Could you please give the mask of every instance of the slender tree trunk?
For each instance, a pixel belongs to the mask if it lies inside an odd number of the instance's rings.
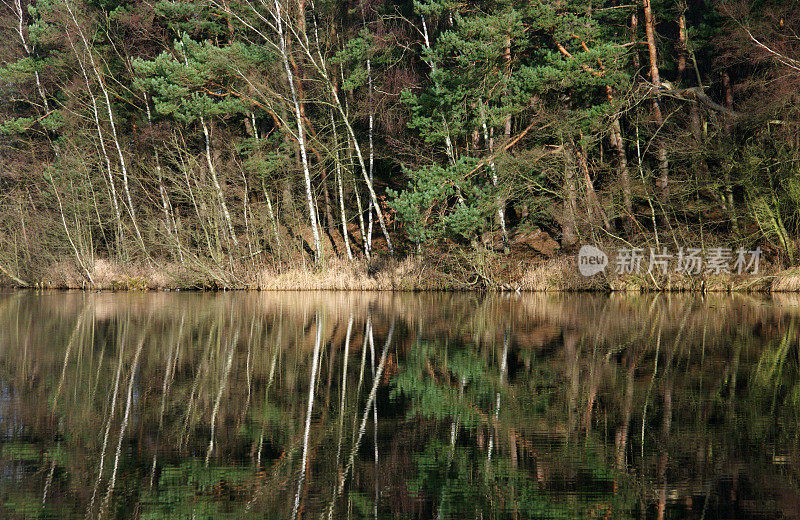
[[[267,204],[267,208],[269,217],[272,225],[276,243],[276,247],[280,255],[281,252],[281,243],[278,231],[277,220],[269,194],[267,192],[264,186],[264,192]]]
[[[17,23],[16,30],[19,36],[21,43],[26,54],[29,58],[33,59],[35,47],[29,44],[26,38],[24,30],[24,13],[21,0],[15,0],[12,9],[17,19]],[[50,111],[49,103],[47,99],[45,91],[41,81],[38,69],[34,69],[34,75],[37,91],[42,101],[44,114],[47,115]]]
[[[678,17],[678,38],[677,67],[678,79],[682,84],[685,80],[688,51],[688,38],[686,20],[686,11],[687,7],[685,2],[682,2],[680,6],[681,11]]]
[[[602,206],[595,190],[588,167],[588,163],[585,150],[576,148],[575,152],[584,177],[586,193],[586,204],[591,220],[593,212],[591,208],[595,208],[597,216],[605,229],[610,230],[610,223]]]
[[[564,152],[564,185],[563,190],[564,194],[562,224],[562,247],[571,247],[577,242],[576,229],[577,200],[574,176],[575,173],[573,161],[569,159],[569,153]]]
[[[333,135],[334,156],[335,166],[335,172],[337,187],[340,213],[343,239],[347,256],[349,260],[353,260],[353,256],[347,228],[347,221],[345,209],[343,189],[342,174],[341,160],[339,152],[339,140],[334,117],[332,109],[330,113]]]
[[[725,198],[725,204],[734,227],[738,232],[738,223],[734,203],[731,173],[732,167],[726,165],[723,167]],[[725,106],[732,112],[734,103],[730,76],[727,71],[722,74],[725,102]],[[730,116],[726,114],[725,119],[724,127],[726,135],[731,138],[733,131],[733,124]]]
[[[274,0],[276,25],[279,41],[279,47],[290,92],[297,128],[297,135],[305,183],[306,198],[309,211],[309,215],[314,243],[314,250],[315,262],[321,262],[323,254],[312,191],[311,176],[307,153],[303,121],[294,81],[294,76],[290,64],[283,24],[283,16],[279,0]]]
[[[638,18],[637,9],[634,9],[631,15],[631,28],[632,42],[634,42],[633,55],[633,64],[634,70],[638,73],[640,66],[640,61],[638,47]]]
[[[95,62],[92,50],[81,28],[77,19],[68,2],[67,1],[66,6],[84,45],[92,70],[104,97],[112,136],[117,152],[123,179],[123,187],[127,201],[128,209],[136,236],[143,253],[147,256],[147,251],[139,228],[131,195],[129,184],[129,179],[127,166],[124,155],[118,135],[113,111],[108,90],[106,87],[98,66]]]
[[[205,119],[202,115],[199,120],[203,131],[207,163],[212,180],[228,229],[231,238],[234,246],[238,246],[238,240],[235,233],[231,216],[229,212],[221,186],[218,179],[214,162],[212,158],[211,141],[211,136]]]
[[[662,132],[664,123],[664,119],[661,108],[661,83],[657,60],[657,54],[655,38],[655,22],[653,16],[651,5],[651,0],[642,0],[642,4],[645,17],[645,27],[648,45],[649,60],[650,66],[650,76],[654,91],[653,104],[653,113],[655,121],[658,127],[657,132]],[[669,165],[667,157],[666,143],[662,137],[657,140],[657,149],[659,168],[659,175],[656,181],[657,186],[663,198],[669,197]]]
[[[97,100],[92,91],[88,75],[84,64],[71,38],[68,33],[68,41],[78,62],[92,105],[92,112],[97,132],[99,144],[105,163],[109,182],[110,196],[114,210],[115,219],[117,230],[117,247],[121,248],[124,234],[122,224],[121,212],[119,205],[117,191],[109,155],[106,148],[104,135],[100,121]]]
[[[157,179],[162,206],[162,212],[164,213],[165,225],[168,234],[175,243],[179,261],[183,263],[184,259],[182,253],[180,239],[178,235],[176,223],[171,212],[171,205],[168,194],[163,181],[163,175],[158,148],[154,144],[153,150],[156,167]],[[151,131],[153,127],[151,111],[148,96],[144,92],[143,99],[145,104],[148,123]]]
[[[368,58],[366,62],[368,78],[369,102],[368,133],[369,159],[369,175],[370,183],[374,183],[374,146],[373,142],[374,124],[374,102],[371,66],[371,60]],[[372,245],[373,221],[373,207],[370,200],[368,214],[367,248],[371,251]]]
[[[630,173],[628,168],[627,157],[621,131],[621,126],[618,116],[612,122],[610,139],[617,158],[617,175],[620,180],[623,198],[623,206],[626,213],[629,218],[633,220],[632,194],[631,190]]]
[[[502,197],[498,195],[496,202],[497,208],[498,220],[501,228],[503,249],[507,255],[509,251],[509,244],[504,207],[505,203]],[[494,154],[494,141],[489,134],[487,125],[485,108],[480,97],[478,101],[479,106],[481,122],[484,136],[484,140],[488,148],[490,156]],[[489,163],[493,187],[498,188],[498,178],[496,170],[496,166],[494,160],[490,160]],[[510,135],[510,115],[506,122],[506,140],[508,140]]]
[[[363,176],[365,180],[372,204],[375,209],[376,215],[383,234],[386,240],[390,255],[394,257],[394,250],[383,215],[372,182],[368,176],[368,172],[361,149],[349,120],[346,116],[343,107],[335,90],[331,89],[333,94],[334,102],[344,120],[344,123],[352,140]]]

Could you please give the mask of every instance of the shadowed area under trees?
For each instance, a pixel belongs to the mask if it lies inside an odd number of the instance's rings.
[[[792,2],[728,0],[347,1],[223,0],[3,0],[0,9],[0,279],[6,285],[70,287],[334,287],[321,279],[280,281],[289,271],[332,272],[352,279],[337,288],[527,288],[523,266],[545,264],[572,254],[582,242],[615,247],[761,248],[775,272],[795,266],[800,257],[800,132],[798,115],[800,75],[799,7]],[[369,282],[380,271],[403,282]]]

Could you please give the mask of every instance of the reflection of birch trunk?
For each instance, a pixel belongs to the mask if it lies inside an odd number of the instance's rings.
[[[644,454],[645,430],[647,411],[650,396],[658,371],[658,363],[660,352],[662,330],[659,326],[655,354],[653,372],[648,388],[643,407],[643,416],[642,418],[640,455],[643,460]]]
[[[357,387],[356,398],[359,399],[362,386],[365,366],[366,354],[368,346],[368,339],[372,332],[371,316],[368,316],[365,328],[363,341],[361,351],[361,358],[359,374],[359,379]],[[353,417],[353,425],[352,442],[355,443],[356,435],[356,425],[357,417]]]
[[[377,388],[381,379],[395,326],[394,320],[390,326],[385,345],[380,357],[371,389],[364,410],[358,432],[356,437],[354,434],[354,441],[348,459],[346,466],[339,476],[337,485],[332,498],[328,506],[328,517],[332,516],[332,511],[336,500],[343,490],[348,475],[352,470],[357,452],[366,429],[366,424],[377,394]],[[324,513],[319,516],[324,519]]]
[[[628,369],[626,382],[625,395],[622,409],[623,417],[623,422],[616,434],[616,463],[618,469],[624,469],[626,465],[627,448],[632,410],[632,405],[634,389],[634,376],[636,363],[631,363]]]
[[[167,395],[169,392],[178,356],[178,351],[181,341],[185,318],[185,311],[181,316],[177,337],[174,344],[174,348],[170,349],[165,367],[162,385],[162,390],[157,433],[157,439],[160,439],[161,432],[163,427],[163,417],[165,412]],[[157,463],[157,454],[158,448],[154,452],[151,468],[149,487],[152,488],[154,484],[155,475]]]
[[[338,469],[342,445],[346,397],[347,381],[347,370],[351,337],[354,319],[352,313],[349,319],[343,355],[343,362],[341,388],[340,407],[339,414],[340,412],[338,428],[339,429],[337,446],[336,465]]]
[[[495,436],[499,430],[499,414],[501,402],[501,390],[504,385],[507,371],[507,360],[510,343],[510,331],[507,327],[504,333],[504,341],[499,380],[499,387],[496,393],[494,416],[493,423],[488,446],[486,467],[487,474],[490,468]]]
[[[226,362],[222,379],[220,383],[214,404],[211,417],[211,432],[209,444],[205,460],[205,465],[208,466],[210,458],[214,448],[215,441],[216,421],[223,393],[227,387],[227,383],[229,376],[235,351],[238,341],[238,329],[229,347],[229,353]]]
[[[354,318],[351,314],[349,319],[343,355],[343,362],[341,388],[340,408],[339,412],[338,437],[337,444],[336,463],[337,473],[341,473],[340,462],[343,439],[344,421],[346,397],[348,356]],[[332,519],[332,509],[328,513],[328,520]],[[334,494],[336,490],[336,484],[334,484]]]
[[[317,372],[322,341],[322,334],[323,324],[319,313],[317,313],[317,327],[315,345],[313,354],[307,407],[303,440],[302,460],[292,514],[292,520],[297,519],[299,510],[301,490],[306,476],[306,469],[308,462],[308,449],[312,414],[313,410]]]
[[[120,428],[114,463],[106,494],[99,513],[99,518],[103,517],[112,496],[115,487],[116,479],[121,453],[122,445],[129,421],[132,404],[132,395],[138,369],[140,357],[147,334],[142,334],[133,361],[128,383],[126,406],[122,422]]]
[[[282,330],[282,318],[280,318],[276,335],[275,344],[273,350],[273,355],[269,372],[267,385],[265,391],[264,402],[267,403],[268,401],[269,392],[272,386],[280,347],[280,341]],[[256,470],[259,471],[261,466],[261,460],[263,445],[264,431],[265,433],[266,417],[262,426],[259,439],[257,456],[256,461]]]
[[[669,458],[667,444],[671,424],[672,410],[672,389],[671,378],[669,380],[665,389],[664,396],[664,407],[662,427],[662,453],[659,462],[659,478],[661,482],[661,488],[659,494],[657,513],[657,520],[664,520],[666,513],[667,485],[667,478],[666,472]]]
[[[450,439],[450,443],[447,460],[446,469],[446,474],[449,474],[454,456],[455,452],[455,447],[459,426],[459,416],[457,411],[457,415],[452,420],[451,424]],[[460,383],[458,402],[461,403],[466,383],[466,378],[462,376]],[[445,496],[443,492],[438,505],[437,519],[442,519],[442,512],[444,505]]]
[[[86,515],[87,519],[91,517],[104,468],[105,458],[111,426],[116,409],[117,398],[123,362],[124,347],[126,342],[122,341],[120,344],[120,349],[118,363],[115,377],[114,388],[103,440],[97,477],[88,509]]]
[[[374,515],[377,520],[379,493],[378,478],[379,456],[377,432],[378,428],[378,423],[377,400],[373,404],[373,435],[374,457],[374,506]],[[373,379],[376,375],[375,358],[375,351],[374,338],[371,330],[370,332],[369,339],[371,364]]]
[[[72,349],[78,336],[78,332],[82,329],[83,322],[88,310],[88,308],[81,313],[81,314],[78,318],[74,327],[66,348],[62,368],[61,374],[53,402],[52,408],[55,413],[56,408],[66,376],[66,372]]]

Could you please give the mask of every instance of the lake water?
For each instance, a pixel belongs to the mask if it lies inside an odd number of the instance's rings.
[[[0,518],[133,519],[313,518],[494,519],[539,518],[570,519],[743,519],[800,518],[800,352],[798,345],[800,298],[794,296],[388,294],[384,293],[64,293],[0,292]]]

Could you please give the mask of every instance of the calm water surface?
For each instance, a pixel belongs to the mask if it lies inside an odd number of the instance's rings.
[[[794,296],[680,296],[375,294],[371,293],[148,294],[0,292],[0,518],[135,519],[313,518],[494,519],[539,518],[570,519],[743,519],[800,518],[800,352],[798,342],[800,299]]]

